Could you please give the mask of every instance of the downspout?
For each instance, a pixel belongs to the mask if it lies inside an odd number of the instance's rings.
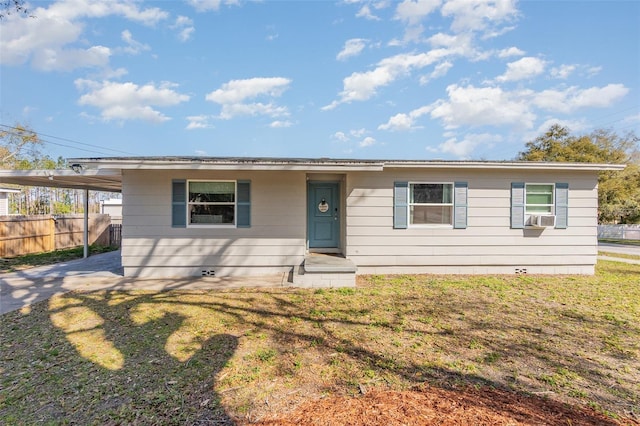
[[[89,190],[85,188],[84,193],[84,222],[83,237],[84,245],[83,258],[87,258],[89,254]]]

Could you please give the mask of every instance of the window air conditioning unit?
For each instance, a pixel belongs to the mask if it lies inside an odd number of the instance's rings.
[[[530,220],[531,226],[541,228],[551,227],[555,227],[555,219],[556,219],[555,215],[532,215]]]

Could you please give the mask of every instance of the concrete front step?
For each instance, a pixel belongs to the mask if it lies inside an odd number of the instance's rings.
[[[300,287],[355,287],[356,284],[355,279],[357,268],[355,264],[350,260],[342,257],[323,255],[311,255],[305,257],[303,264],[295,267],[293,271],[293,285]]]

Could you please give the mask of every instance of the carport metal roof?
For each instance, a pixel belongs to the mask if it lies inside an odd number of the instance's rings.
[[[89,245],[88,240],[88,190],[96,191],[117,192],[122,192],[122,182],[120,170],[88,169],[77,168],[77,170],[0,170],[0,183],[6,183],[27,186],[52,187],[61,188],[80,189],[85,191],[84,222],[83,236],[84,248],[84,258],[88,257],[88,249]]]
[[[19,185],[79,189],[96,191],[117,192],[121,192],[122,188],[121,170],[89,169],[84,169],[77,172],[70,170],[0,170],[0,183],[14,184]]]

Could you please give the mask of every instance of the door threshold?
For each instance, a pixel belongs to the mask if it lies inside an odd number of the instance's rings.
[[[315,254],[313,253],[322,254],[342,254],[342,250],[338,248],[310,248],[308,251],[309,254]]]

